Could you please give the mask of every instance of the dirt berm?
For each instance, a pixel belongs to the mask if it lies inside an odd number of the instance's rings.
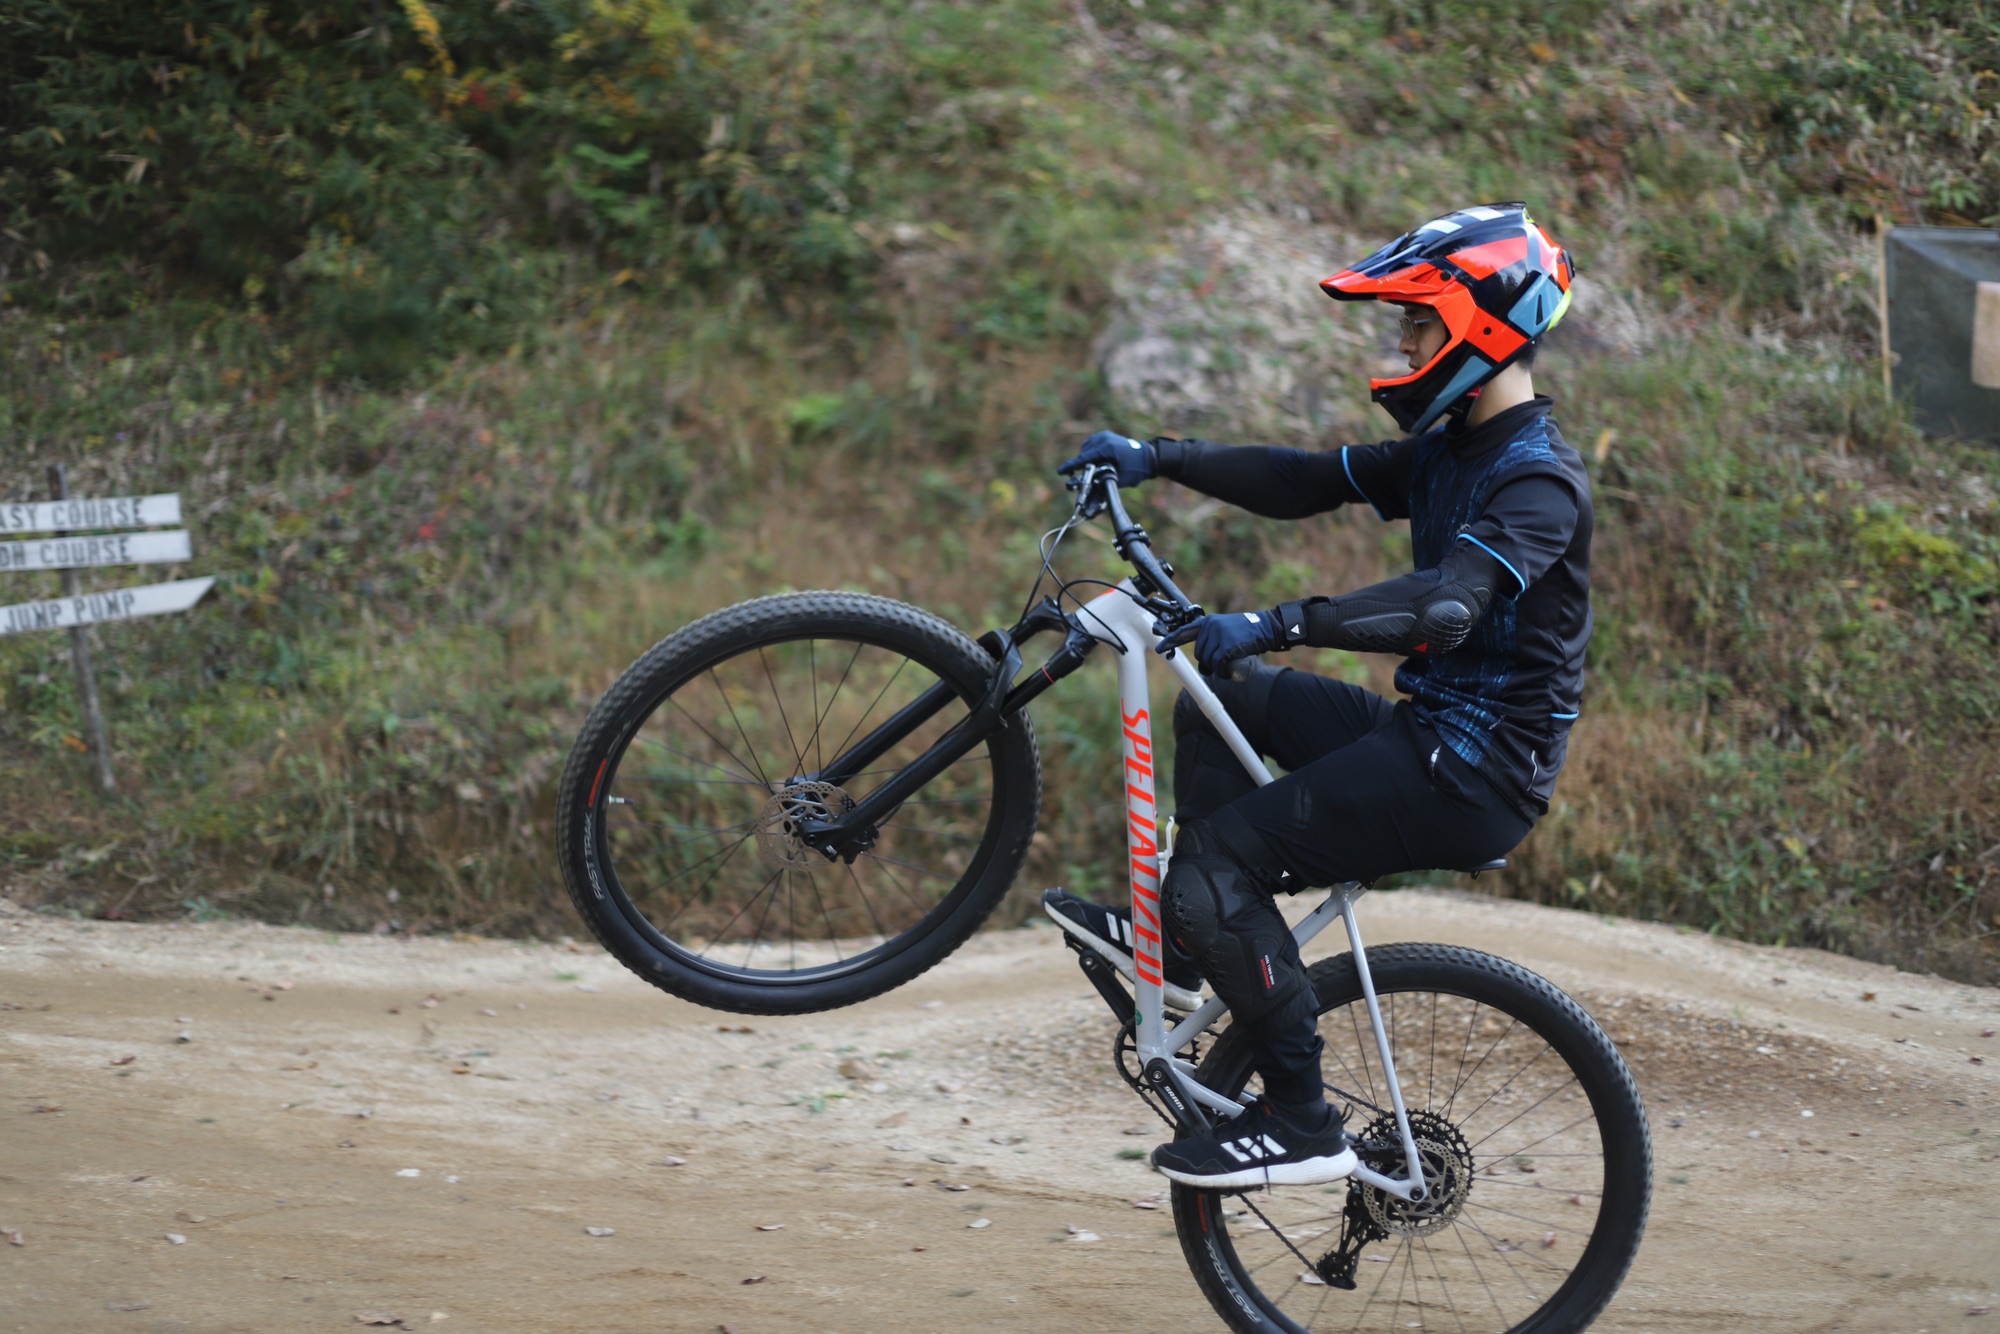
[[[1154,1176],[1125,1153],[1154,1143],[1157,1122],[1108,1071],[1108,1019],[1050,928],[988,933],[910,987],[854,1009],[788,1020],[748,1019],[697,1009],[642,985],[592,946],[338,936],[245,924],[139,925],[69,922],[0,904],[0,1230],[0,1330],[271,1331],[358,1329],[357,1318],[451,1331],[1218,1330],[1182,1262]],[[1575,994],[1619,1039],[1637,1071],[1655,1129],[1658,1175],[1652,1223],[1635,1270],[1598,1328],[1610,1331],[2000,1331],[2000,1193],[2000,994],[1810,951],[1753,948],[1663,928],[1451,893],[1405,891],[1363,901],[1369,939],[1465,942],[1522,961]]]

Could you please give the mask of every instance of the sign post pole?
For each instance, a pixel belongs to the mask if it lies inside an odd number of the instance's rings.
[[[115,794],[116,786],[94,670],[88,625],[76,625],[69,629],[72,659],[86,740],[93,758],[96,779],[101,792],[107,796]],[[64,464],[54,463],[49,466],[49,479],[54,499],[58,501],[69,499]],[[65,596],[76,598],[81,591],[78,570],[72,567],[62,572]]]

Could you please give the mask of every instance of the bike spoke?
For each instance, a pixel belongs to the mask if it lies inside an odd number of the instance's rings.
[[[780,717],[788,742],[792,745],[795,761],[790,772],[795,775],[801,773],[804,768],[803,754],[792,731],[783,703],[782,698],[777,689],[764,648],[760,646],[757,651],[760,664],[763,668],[764,675]]]

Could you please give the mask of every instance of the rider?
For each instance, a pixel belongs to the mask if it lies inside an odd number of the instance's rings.
[[[1297,519],[1364,502],[1384,520],[1409,519],[1415,571],[1339,597],[1305,596],[1264,611],[1206,615],[1166,636],[1160,650],[1187,644],[1247,741],[1288,773],[1258,788],[1187,693],[1175,705],[1177,837],[1161,896],[1168,930],[1168,1003],[1192,1003],[1204,977],[1256,1039],[1262,1095],[1214,1132],[1158,1146],[1152,1166],[1175,1181],[1216,1188],[1331,1181],[1352,1173],[1356,1162],[1338,1113],[1324,1098],[1314,990],[1273,894],[1433,867],[1469,868],[1506,854],[1546,811],[1578,711],[1591,618],[1588,596],[1592,508],[1587,474],[1534,389],[1530,370],[1540,340],[1568,309],[1574,264],[1517,202],[1463,208],[1427,223],[1320,284],[1332,299],[1398,304],[1409,375],[1370,383],[1405,438],[1321,452],[1094,433],[1060,471],[1108,463],[1123,487],[1160,475],[1269,518]],[[1397,704],[1345,682],[1262,663],[1254,656],[1302,645],[1400,654]],[[1052,889],[1043,902],[1059,926],[1130,971],[1130,906],[1109,909]]]

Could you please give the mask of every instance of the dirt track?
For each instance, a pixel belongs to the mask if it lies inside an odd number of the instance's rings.
[[[1166,1211],[1139,1208],[1158,1180],[1118,1152],[1152,1144],[1151,1116],[1107,1071],[1108,1022],[1051,929],[991,933],[906,990],[847,1011],[774,1022],[706,1012],[649,990],[592,947],[345,937],[249,925],[147,926],[67,922],[20,913],[0,904],[0,1222],[25,1244],[0,1244],[0,1330],[342,1330],[374,1312],[449,1330],[1219,1330],[1183,1266]],[[1896,1331],[2000,1329],[2000,1283],[2000,1037],[2000,995],[1814,952],[1751,948],[1660,928],[1454,894],[1404,891],[1365,901],[1370,940],[1431,939],[1473,944],[1522,961],[1577,994],[1626,1047],[1648,1098],[1659,1161],[1653,1220],[1636,1268],[1602,1330]]]

